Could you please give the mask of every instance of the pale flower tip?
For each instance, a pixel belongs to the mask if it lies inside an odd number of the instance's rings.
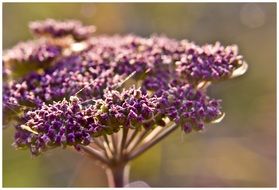
[[[246,73],[244,72],[246,72],[248,68],[248,65],[244,60],[241,64],[241,66],[237,68],[237,69],[233,71],[232,76],[231,74],[230,78],[234,78],[242,75]]]
[[[210,122],[211,123],[218,123],[222,121],[225,116],[225,113],[222,113],[222,115],[216,119]]]
[[[28,126],[26,125],[21,125],[21,127],[20,125],[21,129],[28,131],[35,134],[39,134],[37,133],[39,132],[35,131]]]
[[[73,102],[78,102],[79,100],[80,99],[76,96],[70,96],[70,101]]]
[[[71,45],[71,50],[74,52],[79,52],[85,50],[87,48],[87,44],[85,43],[79,42],[81,43],[75,43]]]
[[[210,85],[212,83],[209,81],[202,81],[198,83],[197,88],[197,89],[201,89],[204,88],[204,89]]]

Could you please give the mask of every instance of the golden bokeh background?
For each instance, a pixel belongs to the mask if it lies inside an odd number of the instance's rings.
[[[132,163],[131,172],[131,181],[143,181],[152,187],[272,187],[276,186],[276,38],[276,3],[177,3],[173,4],[161,3],[79,3],[3,3],[3,46],[5,50],[20,41],[30,39],[31,35],[27,27],[29,21],[51,18],[58,19],[78,19],[87,24],[93,24],[97,26],[97,34],[123,34],[132,33],[143,36],[148,36],[153,33],[164,34],[170,37],[180,39],[186,38],[199,44],[212,43],[219,40],[223,45],[237,44],[242,54],[249,65],[248,72],[242,77],[216,84],[209,89],[210,96],[223,99],[223,109],[226,113],[225,119],[218,125],[208,126],[206,132],[184,135],[179,129]],[[27,151],[16,151],[12,146],[14,128],[3,129],[3,187],[103,187],[107,186],[105,175],[102,169],[93,162],[70,150],[57,149],[33,159]]]

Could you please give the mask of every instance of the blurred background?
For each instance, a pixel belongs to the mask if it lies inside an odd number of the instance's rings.
[[[210,96],[223,99],[223,109],[226,113],[225,119],[218,125],[208,126],[206,132],[184,135],[179,129],[132,163],[130,181],[143,180],[152,187],[218,187],[222,186],[229,187],[276,187],[276,42],[276,3],[270,3],[209,3],[182,3],[171,4],[161,3],[124,3],[118,4],[108,3],[104,4],[96,3],[62,3],[24,3],[3,3],[3,45],[4,49],[11,47],[20,41],[32,38],[27,27],[29,21],[51,18],[58,19],[78,19],[87,24],[93,24],[97,26],[97,34],[123,34],[132,33],[143,36],[148,36],[153,33],[164,34],[170,37],[180,39],[186,38],[199,44],[212,43],[219,40],[223,45],[237,44],[242,54],[249,65],[248,72],[242,77],[228,81],[219,83],[209,89]],[[8,128],[3,131],[3,187],[90,187],[94,186],[103,187],[107,186],[105,172],[93,161],[85,158],[73,151],[61,149],[49,152],[37,158],[31,158],[29,151],[15,151],[12,145],[14,128]]]

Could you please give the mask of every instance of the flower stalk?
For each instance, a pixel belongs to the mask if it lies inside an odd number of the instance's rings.
[[[105,169],[108,181],[109,187],[123,187],[129,183],[130,162],[148,150],[152,147],[157,144],[176,129],[179,127],[174,124],[170,126],[163,128],[156,128],[147,132],[141,133],[140,138],[137,139],[131,150],[127,148],[132,138],[138,132],[123,128],[122,130],[117,133],[122,133],[122,138],[113,138],[116,136],[112,136],[112,138],[101,137],[99,138],[103,138],[104,148],[101,148],[97,143],[99,139],[98,138],[94,141],[97,146],[96,147],[90,146],[81,146],[81,149],[88,155],[97,160],[101,162]],[[121,144],[119,151],[114,147],[117,143]],[[109,144],[113,144],[113,150],[109,149]],[[130,132],[131,139],[127,138]],[[117,141],[121,139],[118,143]]]
[[[113,165],[110,165],[106,170],[107,177],[108,181],[108,186],[111,187],[123,187],[129,183],[129,179],[130,165],[126,162],[118,162]]]

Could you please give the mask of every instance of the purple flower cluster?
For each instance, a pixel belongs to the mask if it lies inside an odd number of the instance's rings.
[[[206,85],[201,90],[200,82],[215,81],[231,78],[236,70],[243,65],[244,61],[237,51],[236,46],[223,46],[219,44],[199,46],[185,40],[180,41],[162,36],[153,36],[149,38],[138,37],[134,35],[118,36],[109,36],[89,37],[95,29],[90,26],[83,26],[79,21],[68,21],[62,22],[51,20],[30,23],[30,27],[34,34],[41,36],[46,35],[52,37],[20,44],[7,52],[4,56],[4,70],[6,74],[10,73],[10,60],[21,62],[35,61],[40,64],[51,60],[51,65],[30,73],[19,80],[14,80],[4,85],[4,93],[3,98],[4,108],[25,105],[33,107],[32,111],[27,111],[23,118],[24,125],[17,125],[15,139],[17,147],[29,147],[33,154],[37,154],[49,148],[60,146],[86,144],[90,143],[92,137],[102,134],[110,134],[118,131],[121,127],[132,128],[144,127],[146,129],[166,125],[165,120],[167,118],[181,127],[187,133],[193,129],[200,130],[204,128],[204,124],[223,117],[219,100],[209,98],[206,94]],[[62,38],[71,35],[77,42]],[[62,99],[71,97],[70,102]],[[130,87],[134,84],[141,88]],[[128,89],[120,92],[121,88]],[[123,83],[129,77],[128,82]]]
[[[221,116],[220,103],[218,100],[211,99],[189,85],[173,87],[163,93],[161,97],[154,95],[147,95],[146,91],[133,88],[120,92],[113,90],[105,90],[104,99],[95,99],[93,104],[86,104],[80,101],[77,97],[71,96],[69,101],[65,100],[48,105],[43,105],[35,110],[26,112],[23,118],[23,124],[16,127],[15,142],[16,147],[27,147],[31,149],[32,154],[36,155],[48,149],[60,146],[75,146],[78,150],[78,145],[87,145],[92,141],[92,137],[96,137],[102,134],[110,134],[119,131],[120,127],[135,129],[143,126],[146,130],[156,126],[165,126],[166,124],[163,119],[167,117],[181,126],[186,133],[190,132],[192,128],[198,130],[202,130],[205,122],[209,122],[213,121]]]
[[[13,62],[31,62],[42,63],[53,60],[55,58],[62,54],[61,53],[62,48],[60,46],[52,44],[43,40],[35,40],[37,41],[32,41],[22,42],[18,44],[14,47],[5,52],[3,58],[4,63]]]
[[[32,154],[37,155],[43,151],[60,146],[66,147],[67,146],[75,146],[78,150],[78,145],[88,145],[92,140],[92,136],[98,136],[102,133],[104,126],[97,124],[94,120],[92,116],[92,112],[88,109],[84,109],[80,103],[80,100],[76,97],[72,96],[69,102],[65,100],[48,105],[44,105],[36,110],[27,112],[22,119],[25,124],[19,125],[16,128],[15,139],[15,143],[14,143],[17,148],[25,147],[29,148]]]
[[[148,96],[146,92],[140,90],[133,87],[125,91],[119,92],[114,90],[108,91],[104,94],[104,98],[97,101],[94,107],[95,110],[97,110],[96,115],[95,115],[99,122],[103,125],[109,126],[116,131],[120,128],[117,127],[123,126],[125,128],[134,128],[141,127],[142,125],[146,128],[148,128],[155,124],[156,124],[155,116],[156,116],[159,110],[157,110],[158,98],[156,97],[152,97]]]
[[[86,88],[83,92],[88,97],[92,97],[102,93],[103,89],[113,83],[123,79],[136,70],[136,75],[135,79],[139,80],[143,80],[143,89],[156,91],[168,88],[168,84],[173,80],[191,80],[186,73],[188,67],[181,65],[176,66],[176,63],[183,59],[187,55],[187,51],[192,52],[186,48],[192,47],[191,43],[187,44],[166,38],[157,36],[150,38],[143,38],[131,35],[124,37],[117,36],[109,37],[104,36],[91,38],[86,42],[88,47],[85,51],[58,59],[54,67],[40,74],[31,74],[20,81],[8,85],[5,89],[4,102],[9,102],[11,98],[14,105],[18,99],[18,102],[42,102],[65,97],[72,95],[82,88]],[[25,93],[18,94],[19,86],[21,89],[22,83],[26,83],[27,87]],[[211,77],[214,73],[215,62],[208,70]],[[205,80],[203,76],[194,80],[200,81]],[[223,47],[219,47],[220,51],[224,54]],[[232,64],[227,64],[231,69]],[[195,47],[199,52],[199,46]],[[44,55],[49,55],[46,51]],[[199,62],[195,67],[199,67]],[[232,56],[236,59],[237,55]],[[227,49],[233,49],[228,46]],[[190,66],[189,70],[193,69]],[[149,73],[145,74],[146,70]]]
[[[158,102],[158,98],[154,97],[150,97],[139,89],[132,88],[121,93],[117,91],[106,91],[105,96],[104,94],[105,99],[96,99],[94,104],[85,104],[79,100],[80,99],[72,95],[69,102],[65,100],[48,105],[43,104],[41,107],[35,110],[26,112],[22,119],[24,124],[16,126],[15,143],[16,147],[27,147],[31,150],[32,154],[36,155],[46,150],[60,146],[75,146],[78,150],[78,145],[87,145],[92,141],[92,137],[96,137],[102,134],[110,134],[119,130],[121,126],[131,128],[141,127],[142,123],[144,127],[150,127],[156,123],[155,116],[158,112],[157,108]]]
[[[19,81],[15,81],[5,86],[4,91],[4,104],[13,105],[29,103],[41,103],[47,101],[56,100],[73,95],[81,89],[86,98],[98,97],[102,94],[102,90],[109,86],[122,80],[134,71],[136,71],[139,78],[147,69],[156,69],[152,64],[161,62],[159,60],[151,62],[147,62],[154,56],[152,54],[148,55],[148,60],[135,49],[130,47],[136,40],[138,44],[146,44],[146,39],[133,36],[122,37],[116,36],[114,37],[108,37],[92,38],[88,43],[89,48],[79,53],[64,57],[61,58],[54,63],[54,67],[46,70],[42,74],[34,73],[30,74]],[[165,39],[157,37],[149,41],[149,48],[158,46],[155,41],[159,41],[162,47]],[[156,57],[165,56],[163,55],[159,55]],[[166,46],[168,41],[164,42]]]
[[[44,21],[35,21],[30,23],[29,27],[33,34],[40,36],[50,36],[54,38],[59,38],[71,35],[75,40],[80,41],[84,40],[88,38],[95,32],[96,28],[93,26],[83,26],[82,23],[76,20],[57,21],[52,19],[48,19]]]
[[[129,74],[135,71],[140,75],[148,70],[157,70],[159,65],[161,68],[164,64],[172,67],[172,63],[176,60],[175,51],[178,46],[179,42],[162,36],[153,36],[149,38],[144,38],[132,35],[128,35],[126,36],[116,36],[110,37],[108,36],[94,37],[88,40],[88,44],[94,47],[98,46],[99,48],[102,47],[102,49],[110,49],[111,53],[110,59],[111,63],[115,66],[114,72],[121,74]]]
[[[82,90],[79,95],[84,99],[88,98],[99,97],[103,94],[103,89],[120,81],[124,77],[114,74],[107,63],[92,54],[81,55],[65,57],[57,62],[55,66],[47,70],[43,74],[31,73],[18,82],[14,81],[6,85],[4,89],[4,105],[10,106],[13,105],[24,105],[32,103],[34,105],[40,105],[44,102],[49,102],[55,100],[63,99],[64,97],[68,97],[75,94],[80,90]]]
[[[169,117],[173,121],[182,126],[183,130],[187,133],[191,132],[192,129],[198,130],[202,130],[204,127],[204,123],[211,122],[223,116],[221,110],[220,112],[221,107],[220,105],[221,101],[219,100],[211,99],[207,96],[201,91],[196,89],[191,85],[187,84],[182,86],[175,86],[168,89],[170,90],[165,91],[160,98],[159,109],[161,113]]]
[[[233,73],[233,71],[242,66],[243,60],[242,56],[238,55],[238,51],[237,46],[230,46],[224,47],[218,42],[213,45],[205,45],[201,47],[198,46],[193,43],[184,42],[182,41],[181,43],[185,48],[186,53],[180,57],[180,60],[176,62],[176,69],[180,76],[188,80],[192,83],[197,83],[203,81],[213,81],[230,78]]]

